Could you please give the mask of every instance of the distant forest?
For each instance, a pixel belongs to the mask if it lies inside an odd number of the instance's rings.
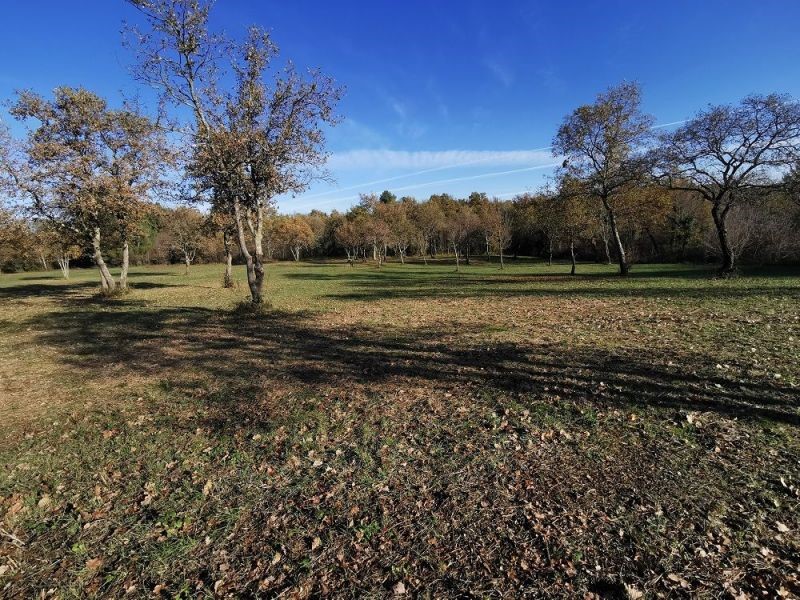
[[[357,261],[418,260],[447,256],[467,262],[471,256],[512,257],[537,257],[547,260],[569,259],[573,252],[577,261],[614,262],[614,250],[606,211],[601,206],[567,214],[557,193],[545,192],[521,195],[504,202],[477,191],[462,199],[439,193],[425,200],[396,196],[388,190],[380,194],[362,195],[361,201],[347,212],[313,210],[307,214],[279,215],[273,211],[266,220],[264,247],[268,260],[289,260],[335,258]],[[712,217],[702,200],[694,193],[653,188],[635,190],[618,207],[616,214],[623,242],[631,262],[719,261],[719,245]],[[223,233],[210,217],[193,208],[148,204],[136,226],[129,257],[133,265],[225,261],[226,245]],[[760,264],[800,262],[800,203],[787,191],[755,194],[750,202],[738,204],[731,212],[727,226],[733,250],[741,262]],[[68,255],[76,266],[93,266],[89,243],[64,245],[61,236],[45,221],[33,221],[1,214],[0,265],[5,272],[53,268]],[[108,240],[108,261],[115,266],[121,263],[121,244]],[[234,264],[243,261],[235,244],[228,240]]]

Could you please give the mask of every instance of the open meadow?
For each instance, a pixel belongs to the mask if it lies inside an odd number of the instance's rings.
[[[235,267],[238,288],[224,290],[220,265],[166,266],[131,268],[131,293],[112,300],[99,297],[97,270],[75,270],[68,282],[55,272],[0,275],[0,597],[232,597],[385,596],[405,593],[422,596],[699,597],[790,597],[798,592],[800,539],[800,271],[795,267],[746,272],[735,279],[712,279],[710,269],[683,265],[640,265],[624,280],[609,265],[580,265],[578,277],[567,276],[569,265],[514,260],[501,272],[496,264],[474,261],[456,274],[453,264],[401,264],[277,263],[268,265],[264,290],[273,307],[261,313],[235,308],[247,295],[243,267]]]

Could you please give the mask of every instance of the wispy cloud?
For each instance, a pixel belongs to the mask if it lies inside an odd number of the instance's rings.
[[[483,60],[483,64],[500,83],[506,87],[510,87],[514,82],[515,77],[514,73],[509,66],[497,60],[488,57]]]
[[[346,140],[349,145],[368,146],[368,147],[385,146],[389,143],[389,139],[379,131],[351,117],[342,121],[341,125],[334,129],[330,135],[331,139]]]
[[[405,104],[397,99],[391,97],[388,99],[388,103],[391,109],[395,112],[398,117],[402,119],[406,119],[408,115],[408,110]]]
[[[502,151],[480,150],[411,151],[389,150],[368,150],[364,149],[335,153],[330,158],[328,166],[337,170],[374,168],[389,169],[440,169],[479,163],[489,166],[519,165],[526,164],[532,166],[550,162],[554,159],[548,147],[530,150],[506,150]]]

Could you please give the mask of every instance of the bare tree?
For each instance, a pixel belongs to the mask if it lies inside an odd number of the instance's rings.
[[[566,242],[570,250],[571,268],[570,275],[576,275],[577,262],[575,246],[579,238],[591,230],[591,224],[595,217],[592,213],[590,199],[585,196],[585,187],[570,177],[565,175],[559,182],[558,192],[552,199],[558,224],[557,229],[562,237]]]
[[[498,252],[500,264],[500,270],[504,269],[504,251],[511,245],[512,237],[512,221],[509,207],[507,204],[495,199],[482,206],[481,215],[481,220],[489,248],[494,249]]]
[[[595,199],[601,203],[606,212],[613,242],[616,250],[621,276],[629,273],[629,265],[618,226],[615,209],[615,200],[622,189],[645,179],[649,170],[645,149],[652,135],[653,117],[641,112],[641,91],[636,83],[623,83],[598,95],[594,104],[581,106],[564,120],[553,142],[553,154],[567,156],[562,170],[584,185],[587,197]]]
[[[225,268],[223,278],[223,287],[228,288],[234,287],[233,272],[233,245],[237,233],[235,225],[228,215],[217,210],[212,210],[207,217],[203,227],[205,234],[213,236],[221,234],[224,254],[225,258]]]
[[[169,219],[166,230],[169,237],[169,244],[173,252],[179,254],[185,266],[184,274],[188,275],[190,267],[196,256],[204,234],[205,221],[203,215],[198,211],[192,208],[181,206],[174,210]]]
[[[456,271],[460,271],[460,261],[464,247],[468,242],[469,238],[479,229],[479,221],[477,216],[468,205],[461,203],[456,203],[445,217],[444,224],[448,242],[454,253],[456,264]]]
[[[139,55],[138,78],[162,90],[167,101],[190,108],[195,118],[190,128],[193,151],[189,171],[201,193],[205,193],[218,209],[230,215],[236,225],[239,248],[246,261],[248,283],[253,303],[261,303],[264,277],[263,246],[265,216],[276,195],[303,192],[314,178],[325,176],[321,169],[327,158],[323,125],[337,122],[333,111],[343,92],[332,80],[313,70],[304,78],[289,64],[279,71],[270,71],[278,50],[265,31],[252,27],[244,43],[235,48],[233,43],[209,31],[208,22],[210,3],[199,0],[129,0],[147,19],[151,31],[144,33],[131,29]],[[221,59],[225,55],[237,56],[227,67]],[[221,90],[229,80],[235,83],[227,93]]]
[[[800,103],[787,96],[772,94],[747,96],[737,105],[712,106],[700,112],[688,122],[673,132],[662,136],[661,145],[657,152],[660,178],[674,189],[694,191],[710,204],[722,258],[719,273],[725,277],[735,273],[736,251],[731,242],[727,224],[730,212],[738,203],[747,202],[751,190],[771,190],[779,188],[774,176],[795,164],[800,156]]]
[[[534,226],[537,230],[543,234],[547,245],[548,265],[552,267],[554,247],[561,235],[562,217],[561,219],[560,208],[556,200],[556,196],[552,190],[546,189],[541,193],[531,197],[531,215]]]
[[[50,268],[51,260],[55,259],[64,279],[69,279],[70,271],[70,261],[80,256],[81,252],[79,241],[71,231],[50,221],[44,220],[33,224],[32,240],[45,270]]]
[[[427,255],[431,251],[432,245],[440,233],[444,219],[444,215],[439,205],[431,201],[427,201],[416,205],[412,211],[412,218],[415,224],[415,230],[417,234],[419,250],[423,258],[424,263],[427,265]]]

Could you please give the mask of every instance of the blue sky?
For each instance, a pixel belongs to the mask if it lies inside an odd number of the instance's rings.
[[[505,197],[540,186],[554,161],[547,148],[563,116],[607,87],[624,79],[640,81],[644,91],[644,107],[661,125],[684,119],[708,103],[732,102],[749,93],[779,91],[800,97],[800,4],[797,0],[658,2],[613,0],[548,2],[407,0],[403,2],[331,1],[219,0],[211,18],[216,26],[236,35],[253,22],[271,29],[283,55],[302,67],[318,66],[348,89],[339,111],[345,120],[329,134],[330,168],[336,184],[320,183],[300,197],[279,199],[283,212],[343,209],[354,203],[359,192],[389,190],[422,198],[439,191],[465,197],[473,189]],[[52,0],[31,0],[0,4],[0,98],[9,99],[15,89],[29,88],[45,93],[60,84],[83,85],[115,100],[138,91],[127,71],[132,56],[120,45],[122,20],[136,20],[136,12],[120,0],[83,0],[74,3]]]

